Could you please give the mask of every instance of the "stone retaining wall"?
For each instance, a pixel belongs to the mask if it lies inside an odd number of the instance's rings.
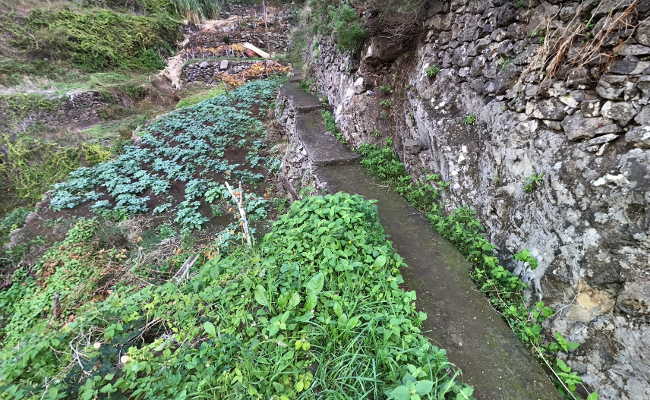
[[[198,81],[213,84],[220,82],[218,75],[223,73],[234,74],[241,72],[259,60],[250,61],[215,60],[217,61],[206,61],[189,64],[183,67],[181,78],[184,83],[194,82]]]

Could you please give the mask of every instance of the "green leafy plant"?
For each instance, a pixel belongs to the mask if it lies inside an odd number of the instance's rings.
[[[201,213],[202,206],[222,199],[223,189],[214,180],[214,173],[227,174],[252,186],[256,185],[265,177],[258,172],[260,161],[256,154],[247,158],[247,165],[232,164],[222,157],[230,148],[261,150],[259,139],[263,133],[263,124],[252,112],[252,108],[263,108],[274,96],[282,81],[279,77],[265,80],[254,81],[233,90],[165,115],[143,129],[139,145],[124,146],[122,153],[115,159],[101,163],[90,168],[81,168],[70,173],[67,181],[55,185],[49,204],[55,210],[71,209],[93,201],[90,208],[100,214],[115,210],[128,215],[152,212],[156,214],[175,212],[174,220],[186,230],[199,229],[209,221],[209,217]],[[184,187],[184,191],[179,192],[168,201],[159,201],[160,196],[168,192],[173,185]],[[251,204],[265,208],[266,204],[251,200]],[[261,211],[251,217],[263,217]]]
[[[531,193],[533,192],[543,183],[544,173],[535,173],[527,177],[525,182],[523,186],[523,190],[527,193]]]
[[[382,85],[378,88],[381,93],[385,95],[389,95],[393,93],[394,91],[394,89],[389,85]]]
[[[474,114],[469,114],[464,117],[463,122],[466,125],[475,125],[477,121],[477,116]]]
[[[521,261],[525,263],[533,270],[535,270],[538,266],[538,261],[532,254],[529,249],[523,249],[515,254],[514,257],[516,260]]]
[[[321,112],[325,126],[326,130],[331,133],[336,137],[338,141],[343,143],[347,143],[343,135],[337,126],[334,116],[331,111],[325,110]]]
[[[501,57],[497,60],[497,64],[500,70],[504,71],[510,67],[513,61],[511,58],[505,57]]]
[[[434,64],[434,65],[429,66],[425,71],[427,77],[431,78],[435,78],[441,70],[441,68],[437,65]]]
[[[0,336],[0,374],[3,378],[3,394],[16,399],[68,397],[86,399],[108,396],[133,398],[188,398],[198,393],[239,399],[262,398],[315,398],[325,395],[338,398],[364,398],[369,392],[400,399],[404,389],[423,398],[469,398],[472,390],[455,379],[457,373],[443,352],[422,335],[420,326],[426,316],[416,311],[413,294],[401,288],[403,281],[399,271],[404,264],[387,240],[373,204],[357,195],[342,194],[312,197],[293,203],[256,248],[234,249],[228,254],[200,260],[184,283],[175,282],[118,289],[104,299],[88,301],[93,285],[78,289],[80,283],[97,273],[101,260],[96,246],[97,223],[90,220],[78,224],[45,260],[57,270],[40,285],[27,274],[13,277],[21,282],[0,293],[0,317],[8,309],[14,314],[2,332],[11,332],[9,336]],[[47,321],[55,296],[62,306],[58,315]],[[69,316],[76,301],[82,302],[71,323]],[[52,379],[67,375],[71,379]]]
[[[392,100],[388,99],[384,99],[379,102],[379,104],[384,108],[391,108],[393,104]]]

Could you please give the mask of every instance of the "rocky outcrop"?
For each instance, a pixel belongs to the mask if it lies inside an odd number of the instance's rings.
[[[650,322],[648,290],[650,283],[650,73],[650,7],[644,2],[516,2],[471,0],[432,3],[414,49],[395,58],[389,49],[381,49],[382,41],[369,38],[361,55],[342,54],[328,38],[319,38],[308,56],[310,77],[333,106],[337,122],[347,140],[354,145],[394,137],[395,149],[415,177],[434,171],[451,184],[443,199],[447,209],[466,205],[476,209],[504,261],[530,284],[532,298],[540,297],[558,312],[546,327],[582,344],[579,349],[567,356],[567,360],[604,399],[636,400],[650,397]],[[580,21],[593,18],[592,37],[597,37],[611,18],[625,18],[625,24],[611,26],[594,58],[576,62],[589,51],[589,43],[573,37],[565,54],[547,51],[561,38],[559,29],[575,22],[574,16]],[[511,259],[513,253],[528,248],[541,264],[532,272]]]

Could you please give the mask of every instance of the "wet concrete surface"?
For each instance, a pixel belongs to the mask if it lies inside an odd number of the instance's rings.
[[[341,143],[332,135],[326,131],[320,111],[312,111],[307,113],[298,113],[296,116],[296,130],[312,164],[318,166],[348,164],[360,158],[359,154],[349,150],[346,146]]]
[[[292,80],[280,89],[280,95],[294,99],[293,103],[296,110],[302,112],[308,112],[321,109],[321,105],[317,98],[305,92],[300,86],[299,81],[296,80]]]

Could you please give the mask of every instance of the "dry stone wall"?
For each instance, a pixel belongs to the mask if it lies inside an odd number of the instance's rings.
[[[3,105],[0,100],[0,131],[19,133],[29,130],[34,125],[44,126],[50,129],[66,127],[71,128],[85,127],[101,121],[105,115],[103,115],[111,105],[119,105],[120,99],[107,93],[98,91],[75,91],[63,96],[55,96],[48,98],[35,97],[33,101],[36,105],[31,107],[29,101],[18,98],[19,106]]]
[[[419,36],[399,42],[379,35],[368,38],[360,56],[341,53],[329,38],[315,38],[308,52],[308,68],[316,87],[328,98],[344,136],[354,145],[394,138],[395,149],[415,177],[434,171],[451,184],[444,200],[448,209],[466,205],[475,209],[504,261],[531,285],[531,301],[541,297],[558,312],[547,327],[582,345],[566,359],[604,399],[632,400],[650,398],[650,164],[650,1],[525,1],[473,0],[467,1],[432,2]],[[563,29],[579,21],[589,29],[566,43],[569,47],[552,79],[538,67],[552,64]],[[621,18],[603,38],[595,57],[575,63],[589,51],[589,40],[598,37],[608,18]],[[541,264],[534,272],[513,260],[511,254],[528,248]]]

